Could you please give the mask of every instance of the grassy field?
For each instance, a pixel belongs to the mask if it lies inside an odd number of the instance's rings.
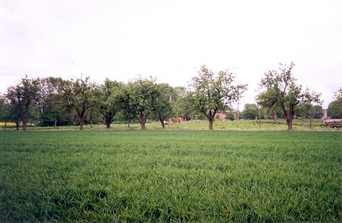
[[[139,221],[148,222],[163,221],[242,222],[278,222],[282,221],[291,222],[305,221],[324,222],[342,222],[342,154],[341,147],[342,135],[340,131],[205,131],[184,130],[162,131],[113,130],[104,131],[30,131],[26,132],[0,131],[0,221],[56,221],[63,222],[86,221]]]
[[[276,124],[273,120],[261,120],[260,124],[254,120],[246,120],[234,121],[224,120],[226,121],[215,120],[214,125],[214,130],[268,130],[287,130],[287,126],[285,120],[280,119]],[[323,126],[323,121],[319,119],[312,119],[312,128],[310,128],[309,119],[301,120],[303,119],[295,119],[293,125],[293,130],[298,131],[304,131],[308,130],[319,131],[333,130],[329,127]],[[165,127],[165,130],[206,130],[209,128],[208,121],[204,120],[199,120],[197,121],[193,120],[191,121],[187,121],[180,124],[176,123]],[[128,127],[127,123],[118,122],[112,124],[111,128],[115,130],[140,129],[141,127],[139,123],[131,123]],[[8,131],[15,130],[15,123],[7,123],[5,128],[5,122],[0,122],[0,131]],[[29,122],[27,131],[48,130],[54,130],[54,126],[46,127],[37,127],[37,125],[31,125]],[[147,129],[151,129],[158,130],[162,129],[160,122],[148,122],[146,126]],[[105,129],[105,124],[99,124],[97,125],[85,125],[84,128],[85,130],[96,129]],[[78,130],[80,126],[58,126],[58,130]]]

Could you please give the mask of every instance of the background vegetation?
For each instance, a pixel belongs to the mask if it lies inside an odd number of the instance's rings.
[[[17,131],[20,126],[24,132],[32,124],[42,126],[65,126],[78,125],[82,131],[84,125],[104,124],[110,129],[113,122],[139,123],[141,129],[145,129],[147,122],[158,121],[163,128],[170,120],[180,118],[184,120],[207,120],[209,124],[209,129],[213,129],[215,120],[219,113],[225,113],[228,120],[238,119],[273,119],[276,123],[279,118],[287,120],[288,130],[292,129],[293,120],[297,118],[313,118],[320,119],[323,115],[319,93],[302,90],[302,86],[296,84],[291,72],[294,62],[290,66],[282,65],[278,72],[274,70],[267,72],[259,84],[260,90],[256,97],[258,104],[246,104],[243,111],[233,108],[233,103],[238,103],[247,89],[247,84],[234,84],[235,74],[231,71],[226,70],[215,73],[203,65],[198,72],[198,76],[192,78],[187,87],[172,87],[165,83],[157,83],[155,77],[145,78],[140,76],[126,83],[106,79],[103,84],[92,83],[88,76],[83,76],[66,80],[54,77],[30,79],[26,76],[17,85],[9,86],[6,92],[0,96],[0,122],[15,123]],[[342,89],[335,92],[333,100],[329,105],[328,112],[331,118],[342,118]]]

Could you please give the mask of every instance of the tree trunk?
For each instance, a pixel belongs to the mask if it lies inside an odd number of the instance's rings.
[[[111,126],[111,122],[108,120],[107,119],[106,117],[106,127],[107,129],[111,128],[110,124]]]
[[[277,116],[275,112],[274,111],[272,115],[273,115],[274,122],[277,122]]]
[[[26,131],[28,120],[28,115],[26,111],[24,111],[24,113],[22,117],[22,131]]]
[[[209,112],[207,116],[209,123],[209,130],[213,130],[213,125],[215,117],[216,111],[217,110],[212,110],[214,111],[209,111]]]
[[[145,120],[144,118],[140,120],[141,128],[142,129],[144,130],[146,127],[145,128],[146,122],[146,118]]]
[[[159,120],[161,123],[163,128],[165,128],[165,124],[163,119],[159,118]]]
[[[141,129],[145,130],[143,129],[147,128],[145,127],[146,123],[146,118],[143,112],[140,113],[139,121],[141,125]]]
[[[284,115],[286,119],[288,127],[288,130],[292,130],[292,122],[294,115],[294,106],[297,104],[291,104],[290,107],[289,111],[287,111],[285,106],[283,102],[282,104],[282,109],[284,113]]]
[[[28,120],[28,116],[26,113],[24,117],[23,116],[22,125],[22,131],[26,131],[27,127]]]
[[[79,122],[80,130],[83,130],[83,126],[84,122],[83,117],[82,115],[79,115],[79,119],[80,123]]]
[[[16,122],[15,120],[16,127],[17,132],[19,130],[20,122],[18,119]]]
[[[286,119],[288,127],[288,130],[292,130],[292,120],[294,120],[290,117],[286,118]]]
[[[213,130],[213,125],[214,119],[210,119],[209,122],[209,130]]]
[[[25,121],[23,121],[22,126],[22,131],[26,131],[27,126],[27,122]]]
[[[310,119],[309,124],[311,130],[312,127],[312,117],[310,117]]]
[[[79,122],[80,127],[80,130],[83,130],[84,120],[84,116],[87,109],[86,107],[83,107],[81,111],[80,111],[77,109],[76,108],[79,119],[80,123]]]
[[[111,123],[113,118],[115,114],[116,113],[112,114],[110,113],[104,114],[106,113],[101,113],[105,119],[106,127],[107,129],[111,128]]]

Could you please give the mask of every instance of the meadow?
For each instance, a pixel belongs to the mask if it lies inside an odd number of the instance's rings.
[[[341,131],[231,131],[166,130],[130,130],[97,130],[75,131],[68,130],[30,131],[0,131],[0,222],[27,221],[31,222],[44,221],[72,222],[77,221],[105,222],[112,221],[172,222],[189,221],[214,222],[301,222],[305,221],[324,222],[342,222],[342,153],[341,149],[342,135]]]
[[[215,120],[214,125],[214,129],[217,130],[260,130],[272,131],[275,130],[287,130],[286,120],[280,119],[276,122],[267,118],[266,120],[261,120],[261,122],[253,120],[245,120],[235,121],[225,120],[223,121],[219,120]],[[323,121],[320,119],[313,119],[310,127],[310,119],[301,120],[303,119],[293,119],[293,130],[298,131],[304,131],[308,130],[313,131],[321,131],[332,130],[331,127],[325,127]],[[165,127],[165,130],[208,130],[208,120],[192,120],[183,122],[181,124],[175,123]],[[138,122],[133,122],[128,124],[127,122],[113,122],[110,128],[115,130],[140,129],[141,127]],[[36,124],[29,123],[27,129],[28,131],[51,130],[55,130],[55,126],[45,127],[40,127]],[[15,123],[7,122],[9,123],[0,122],[0,131],[8,131],[15,130]],[[152,130],[161,130],[163,129],[160,122],[155,121],[146,123],[146,128]],[[101,130],[105,129],[105,124],[88,125],[84,125],[84,130],[95,130],[93,129]],[[76,125],[72,126],[58,126],[57,128],[60,130],[79,130],[79,126]]]

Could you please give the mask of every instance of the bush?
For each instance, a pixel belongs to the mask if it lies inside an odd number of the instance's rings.
[[[235,121],[235,117],[233,113],[228,113],[225,118],[225,119],[233,121],[234,119]]]

